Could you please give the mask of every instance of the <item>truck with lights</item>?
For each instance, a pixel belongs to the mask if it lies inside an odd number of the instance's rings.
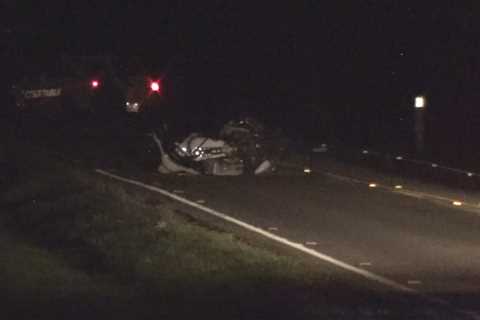
[[[25,75],[12,86],[12,90],[15,100],[16,111],[22,117],[31,117],[39,119],[61,119],[74,116],[108,113],[121,108],[121,104],[124,99],[125,86],[118,76],[117,70],[113,66],[112,58],[102,56],[88,57],[70,57],[63,57],[54,63],[46,64],[42,70],[34,71]]]

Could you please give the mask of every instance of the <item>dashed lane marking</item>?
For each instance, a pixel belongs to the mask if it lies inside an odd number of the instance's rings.
[[[332,173],[328,172],[324,172],[323,174],[341,181],[351,182],[354,183],[367,185],[371,188],[378,188],[387,191],[419,199],[438,201],[440,201],[443,203],[449,203],[454,206],[458,207],[461,206],[465,208],[479,213],[480,206],[465,202],[458,201],[458,200],[446,197],[424,192],[409,190],[405,189],[405,187],[401,185],[390,186],[382,185],[376,183],[372,183],[353,178]]]
[[[382,190],[420,199],[437,201],[441,201],[443,203],[449,203],[454,206],[458,207],[461,206],[466,209],[473,211],[478,214],[480,211],[480,203],[479,205],[471,203],[458,201],[458,199],[454,199],[447,197],[429,193],[412,190],[408,190],[402,185],[398,185],[390,186],[369,182],[351,177],[345,176],[330,172],[319,172],[322,174],[340,181],[366,185],[372,188],[377,188]],[[286,163],[281,163],[282,166],[293,169],[298,169],[298,166]]]

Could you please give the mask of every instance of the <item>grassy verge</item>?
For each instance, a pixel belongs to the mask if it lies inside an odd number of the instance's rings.
[[[409,298],[380,295],[335,277],[329,269],[286,254],[276,253],[244,241],[233,234],[178,215],[174,204],[162,198],[99,177],[89,170],[73,167],[50,157],[45,153],[20,148],[19,144],[10,146],[8,160],[16,174],[0,185],[0,274],[2,311],[6,319],[94,319],[115,318],[119,319],[206,318],[214,319],[319,318],[338,319],[439,318],[439,311],[421,304],[413,308]]]

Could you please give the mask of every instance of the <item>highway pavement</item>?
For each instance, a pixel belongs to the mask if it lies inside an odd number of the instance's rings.
[[[121,173],[123,176],[155,186],[228,215],[326,255],[338,261],[379,276],[427,297],[440,300],[459,310],[480,310],[480,216],[474,213],[446,206],[353,182],[339,180],[323,174],[320,170],[308,175],[300,168],[281,169],[277,174],[259,177],[250,176],[230,177],[186,176],[153,174],[142,172]],[[365,281],[376,282],[366,277]]]

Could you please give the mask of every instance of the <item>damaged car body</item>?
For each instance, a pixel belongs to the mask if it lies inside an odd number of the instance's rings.
[[[220,131],[219,138],[209,137],[196,133],[192,133],[179,142],[169,143],[166,138],[165,129],[150,133],[160,152],[161,160],[157,170],[161,173],[177,173],[200,174],[218,176],[236,176],[245,174],[258,175],[266,174],[275,171],[275,166],[273,160],[267,156],[261,141],[262,136],[260,126],[249,126],[250,121],[244,119],[236,121],[231,121],[224,125]]]

